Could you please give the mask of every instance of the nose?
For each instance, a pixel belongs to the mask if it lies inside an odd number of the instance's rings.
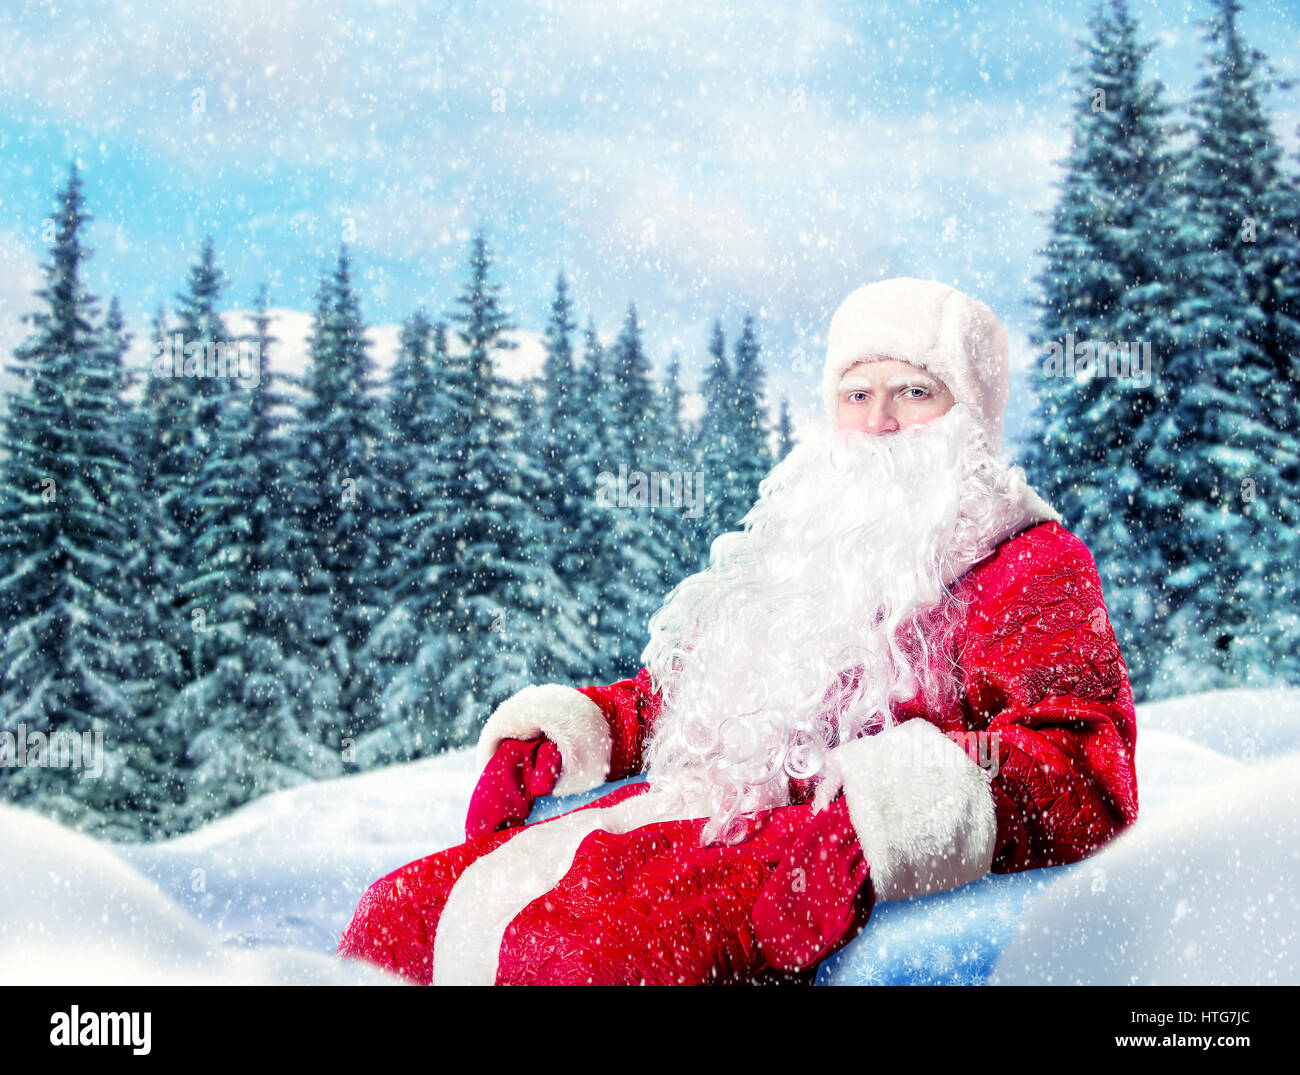
[[[900,427],[887,399],[878,398],[869,405],[863,418],[862,431],[874,435],[888,434],[898,432]]]

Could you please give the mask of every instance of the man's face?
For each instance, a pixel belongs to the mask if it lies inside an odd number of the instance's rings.
[[[858,362],[843,374],[837,392],[837,428],[876,435],[893,433],[927,423],[945,414],[955,403],[954,397],[942,380],[914,365],[888,358]]]

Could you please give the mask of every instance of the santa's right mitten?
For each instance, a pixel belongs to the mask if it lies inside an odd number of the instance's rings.
[[[588,791],[606,782],[613,744],[602,707],[582,691],[558,683],[527,686],[500,704],[488,719],[480,735],[477,754],[482,775],[472,796],[465,826],[468,839],[526,822],[535,798],[545,794],[570,795]]]
[[[470,839],[526,823],[536,798],[550,793],[554,788],[561,766],[559,748],[545,736],[529,740],[507,739],[502,741],[485,768],[471,797],[466,820],[466,838]]]

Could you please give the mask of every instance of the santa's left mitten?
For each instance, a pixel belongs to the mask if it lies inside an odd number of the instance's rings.
[[[777,970],[796,971],[812,967],[858,935],[866,924],[875,900],[868,867],[850,817],[846,800],[841,796],[813,817],[763,887],[753,913],[753,929],[768,964]]]

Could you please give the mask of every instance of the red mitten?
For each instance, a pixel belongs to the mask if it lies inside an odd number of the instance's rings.
[[[848,811],[847,802],[842,796],[814,816],[765,884],[753,911],[753,929],[769,965],[781,971],[795,971],[811,967],[857,936],[867,922],[875,899],[866,862]]]
[[[528,740],[503,739],[484,770],[472,794],[467,814],[466,837],[471,839],[525,823],[531,811],[535,798],[551,793],[556,783],[562,765],[558,746],[545,736]]]

